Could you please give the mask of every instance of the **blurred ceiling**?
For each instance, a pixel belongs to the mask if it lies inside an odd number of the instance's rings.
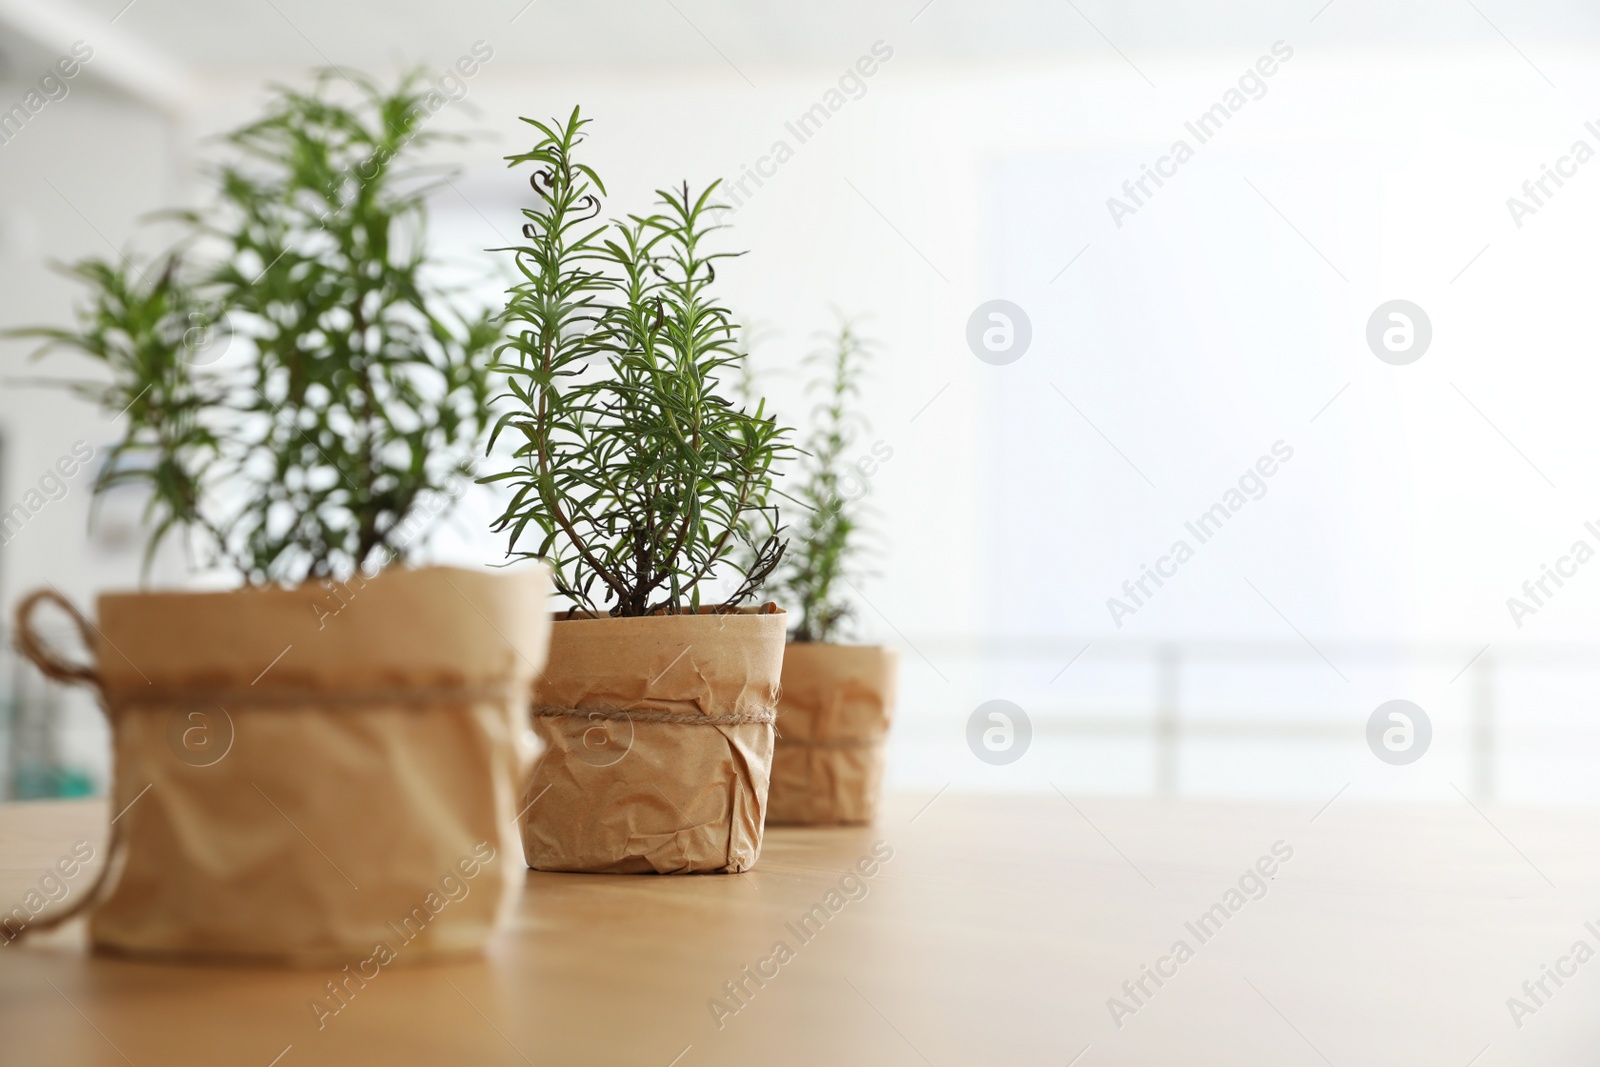
[[[481,39],[495,49],[495,66],[557,71],[675,66],[718,68],[742,76],[766,66],[831,66],[848,63],[880,37],[916,63],[1088,62],[1175,51],[1257,51],[1276,38],[1355,48],[1488,44],[1525,49],[1600,42],[1600,5],[1584,0],[1256,0],[819,0],[804,5],[704,0],[234,0],[0,0],[0,73],[17,79],[77,38],[134,56],[132,79],[149,78],[157,95],[178,91],[185,77],[224,75],[243,68],[303,67],[334,63],[378,70],[401,63],[452,61]]]

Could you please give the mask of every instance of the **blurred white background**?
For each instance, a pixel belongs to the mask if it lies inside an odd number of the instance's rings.
[[[577,103],[594,119],[589,156],[610,187],[609,213],[639,210],[661,184],[771,172],[729,218],[728,246],[751,251],[725,272],[727,298],[758,331],[761,379],[791,421],[805,418],[798,359],[840,311],[882,344],[868,394],[869,437],[893,448],[869,494],[882,547],[862,585],[860,638],[903,648],[903,687],[889,770],[893,786],[1298,797],[1314,808],[1332,796],[1593,803],[1600,742],[1600,563],[1582,568],[1518,626],[1506,603],[1600,523],[1593,326],[1600,159],[1578,166],[1519,226],[1506,204],[1582,141],[1599,153],[1600,10],[1573,2],[1108,3],[832,2],[791,9],[698,0],[242,3],[223,9],[186,0],[0,0],[0,110],[12,106],[76,40],[95,49],[82,74],[0,147],[0,327],[64,322],[76,294],[45,262],[157,246],[138,221],[156,208],[202,202],[206,137],[250,117],[271,81],[304,82],[309,68],[332,63],[387,77],[405,63],[443,71],[482,41],[494,55],[433,122],[476,137],[446,153],[463,171],[433,209],[436,248],[496,298],[494,247],[514,239],[528,186],[499,160],[529,143],[518,115],[563,116]],[[83,478],[0,549],[0,600],[47,581],[80,600],[139,581],[138,500],[110,500],[92,537]],[[30,365],[25,342],[0,346],[0,511],[14,503],[79,439],[101,447],[117,430],[101,412],[20,379],[78,371],[69,360]],[[1388,766],[1367,750],[1367,716],[1396,697],[1416,701],[1433,720],[1433,748],[1414,765]],[[990,699],[1014,701],[1032,722],[1032,745],[1016,762],[993,767],[967,747],[968,716]],[[1408,366],[1381,362],[1365,339],[1373,310],[1395,298],[1418,304],[1431,321],[1432,345]],[[967,343],[969,317],[991,299],[1014,302],[1031,322],[1031,344],[1012,364],[982,362]],[[484,565],[502,556],[487,528],[495,503],[477,493],[432,541],[433,558]],[[1280,441],[1293,455],[1205,545],[1185,530]],[[61,761],[103,779],[105,734],[90,706],[65,698],[69,725],[58,741]],[[1132,613],[1116,620],[1106,604],[1184,538],[1196,554]],[[1194,155],[1120,220],[1106,205],[1182,139]],[[1187,128],[1276,50],[1280,60],[1204,144]],[[844,101],[803,144],[788,124],[829,99]],[[166,556],[155,580],[185,582],[180,558]],[[871,77],[840,79],[877,49]],[[793,158],[763,164],[781,139]]]

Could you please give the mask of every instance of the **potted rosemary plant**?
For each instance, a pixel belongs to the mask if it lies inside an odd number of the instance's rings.
[[[806,392],[816,400],[793,495],[801,511],[786,555],[768,583],[772,593],[799,613],[785,653],[767,821],[774,824],[850,824],[871,822],[877,809],[883,774],[883,746],[894,707],[898,654],[893,648],[840,643],[853,620],[853,605],[847,594],[864,541],[863,514],[871,476],[893,450],[881,440],[858,456],[866,423],[857,410],[862,376],[873,346],[846,322],[842,324],[808,360],[813,373]]]
[[[92,359],[101,374],[71,387],[117,415],[120,436],[97,475],[96,492],[127,482],[146,487],[150,549],[179,534],[197,566],[235,575],[244,588],[222,593],[147,592],[102,596],[95,625],[51,592],[28,597],[18,610],[21,649],[51,677],[98,687],[114,732],[112,876],[80,899],[98,947],[139,955],[355,965],[375,951],[414,958],[476,950],[494,927],[519,866],[484,867],[504,848],[528,754],[517,749],[548,626],[536,603],[547,587],[539,568],[509,575],[404,566],[420,532],[468,482],[490,422],[487,358],[499,332],[488,315],[465,313],[431,279],[424,241],[425,182],[408,162],[430,138],[417,78],[389,89],[326,75],[309,91],[277,90],[262,118],[226,136],[230,158],[215,171],[217,200],[203,212],[177,215],[189,237],[161,261],[85,261],[69,269],[89,290],[73,328],[23,331]],[[38,636],[36,611],[50,601],[76,618],[91,660],[76,663]],[[448,887],[470,877],[484,890],[461,896]]]
[[[509,535],[509,555],[547,560],[564,607],[552,627],[550,666],[537,687],[534,714],[546,747],[524,798],[523,843],[528,864],[535,869],[621,873],[741,872],[756,863],[761,842],[786,615],[749,601],[782,558],[783,542],[768,500],[774,463],[786,450],[784,431],[763,409],[727,400],[722,379],[733,374],[738,326],[712,294],[717,264],[731,254],[709,249],[716,186],[664,190],[653,213],[600,223],[602,181],[577,155],[586,122],[575,109],[565,122],[526,120],[540,135],[531,151],[508,158],[513,166],[529,165],[534,205],[525,210],[524,244],[512,250],[520,276],[504,314],[511,330],[494,367],[505,379],[507,408],[494,430],[515,445],[511,468],[484,479],[512,490],[496,529]],[[753,544],[745,538],[756,513],[768,515],[770,533]]]

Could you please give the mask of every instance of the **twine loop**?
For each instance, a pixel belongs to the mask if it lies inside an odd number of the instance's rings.
[[[48,678],[64,684],[100,688],[101,680],[98,670],[91,666],[73,662],[50,645],[36,628],[34,615],[41,606],[50,603],[65,613],[76,628],[86,647],[92,651],[96,648],[96,631],[86,617],[68,600],[53,589],[42,589],[31,593],[20,602],[16,610],[14,645],[16,650]]]
[[[74,663],[51,646],[36,629],[34,616],[38,608],[47,603],[52,604],[65,613],[73,623],[87,648],[93,653],[96,647],[94,627],[75,605],[53,589],[43,589],[31,593],[20,602],[16,610],[14,644],[18,652],[27,659],[46,677],[64,684],[91,687],[103,692],[99,671],[90,665]],[[94,881],[75,902],[55,913],[32,920],[4,943],[20,939],[32,933],[51,930],[98,905],[107,891],[114,868],[118,868],[124,843],[121,827],[112,821],[104,863]]]

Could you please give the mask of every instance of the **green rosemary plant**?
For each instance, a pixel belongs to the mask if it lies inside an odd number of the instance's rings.
[[[711,293],[718,262],[734,254],[708,250],[716,184],[694,195],[687,186],[659,192],[656,212],[596,223],[605,189],[596,172],[575,157],[587,123],[576,108],[566,122],[525,119],[541,136],[530,152],[507,157],[512,166],[530,165],[535,205],[525,211],[524,244],[511,249],[519,276],[504,314],[509,333],[493,367],[506,382],[506,411],[496,422],[491,441],[506,433],[516,443],[512,468],[482,480],[509,485],[513,493],[494,530],[509,534],[508,555],[546,559],[558,590],[578,610],[629,617],[698,611],[708,583],[733,578],[715,606],[730,608],[749,598],[780,561],[785,547],[770,498],[775,460],[788,451],[782,429],[758,402],[753,411],[724,397],[721,378],[733,374],[738,326]],[[767,534],[747,552],[737,551],[752,514],[768,513]]]
[[[447,291],[430,282],[424,241],[427,171],[405,169],[413,152],[438,136],[419,127],[428,115],[416,74],[389,90],[328,72],[308,91],[278,88],[263,117],[224,137],[234,159],[216,169],[217,202],[205,211],[174,213],[187,236],[162,263],[89,259],[66,269],[89,289],[74,328],[19,331],[95,359],[110,379],[68,384],[114,413],[122,434],[98,476],[96,492],[133,482],[149,488],[147,562],[169,532],[185,531],[202,564],[230,566],[252,584],[348,575],[404,558],[421,522],[436,513],[471,472],[489,422],[488,354],[499,334],[491,315],[463,313]]]
[[[853,617],[854,607],[845,594],[853,563],[864,547],[864,486],[846,461],[868,426],[858,410],[862,376],[873,347],[847,322],[842,322],[823,347],[810,354],[804,362],[813,372],[806,394],[817,397],[792,496],[803,514],[794,529],[789,553],[772,577],[771,592],[798,615],[790,636],[796,642],[828,642],[840,636]]]

